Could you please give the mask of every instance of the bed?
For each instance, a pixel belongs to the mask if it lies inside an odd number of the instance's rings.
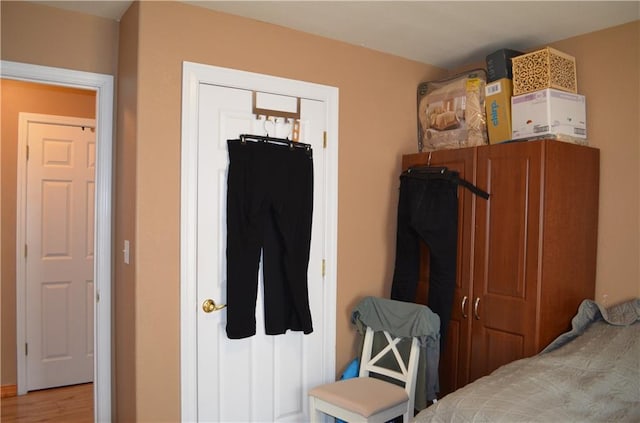
[[[640,299],[635,299],[606,309],[591,300],[584,300],[572,322],[572,330],[560,336],[538,355],[513,362],[503,366],[492,373],[446,396],[416,416],[414,422],[640,422]]]

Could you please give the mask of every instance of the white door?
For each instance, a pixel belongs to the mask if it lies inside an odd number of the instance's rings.
[[[88,382],[93,381],[93,309],[94,209],[95,133],[93,127],[95,123],[92,119],[86,127],[29,122],[27,135],[29,152],[27,164],[26,259],[26,314],[27,391]]]
[[[327,204],[335,204],[333,178],[325,178],[331,168],[323,142],[329,118],[336,109],[329,113],[327,102],[312,95],[304,96],[304,83],[216,68],[222,80],[228,75],[228,84],[194,82],[192,76],[205,80],[211,67],[201,67],[191,74],[186,63],[183,110],[182,279],[182,421],[217,422],[298,422],[308,420],[307,392],[312,387],[333,379],[335,370],[335,261],[325,267],[326,257],[335,258],[335,216]],[[296,96],[300,96],[300,142],[312,145],[314,166],[314,207],[310,259],[308,269],[309,298],[314,330],[310,335],[290,331],[283,335],[269,336],[264,332],[261,268],[258,280],[259,289],[256,310],[257,334],[249,338],[230,341],[225,334],[226,312],[224,308],[207,314],[201,305],[209,298],[221,306],[226,300],[226,182],[228,159],[226,141],[244,133],[288,137],[291,129],[284,121],[265,121],[252,113],[252,90],[256,90],[260,108],[291,111],[296,109]]]

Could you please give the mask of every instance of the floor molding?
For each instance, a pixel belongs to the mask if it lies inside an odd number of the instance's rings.
[[[13,397],[17,395],[17,385],[13,384],[15,385],[2,385],[0,388],[0,398],[6,398]]]

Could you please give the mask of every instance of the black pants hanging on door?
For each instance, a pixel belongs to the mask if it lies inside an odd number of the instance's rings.
[[[310,248],[313,201],[313,163],[310,149],[296,148],[264,142],[243,142],[239,140],[228,140],[229,164],[227,198],[227,336],[232,339],[246,338],[256,334],[255,308],[257,296],[259,263],[261,252],[263,259],[265,333],[271,335],[284,334],[287,330],[302,331],[306,334],[313,332],[308,296],[307,276]]]
[[[391,295],[392,299],[411,302],[415,302],[420,266],[420,244],[423,240],[429,248],[430,262],[429,288],[427,306],[440,317],[441,347],[444,343],[452,309],[456,278],[458,209],[457,182],[436,175],[416,178],[403,174],[401,178],[397,222],[397,238],[395,267]]]

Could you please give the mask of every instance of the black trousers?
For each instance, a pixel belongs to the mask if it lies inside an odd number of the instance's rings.
[[[452,310],[456,279],[458,211],[457,182],[436,176],[425,175],[418,178],[403,174],[401,178],[397,222],[397,240],[395,266],[391,295],[392,299],[411,302],[415,302],[420,266],[420,242],[425,242],[429,249],[430,268],[428,300],[427,306],[440,317],[441,348],[445,341]]]
[[[307,334],[313,331],[308,298],[307,273],[310,249],[313,202],[313,162],[310,150],[262,142],[242,142],[238,140],[228,140],[229,162],[227,194],[227,336],[232,339],[246,338],[256,334],[255,308],[257,296],[259,263],[261,252],[263,264],[265,332],[270,335],[284,334],[287,330],[302,331]]]

